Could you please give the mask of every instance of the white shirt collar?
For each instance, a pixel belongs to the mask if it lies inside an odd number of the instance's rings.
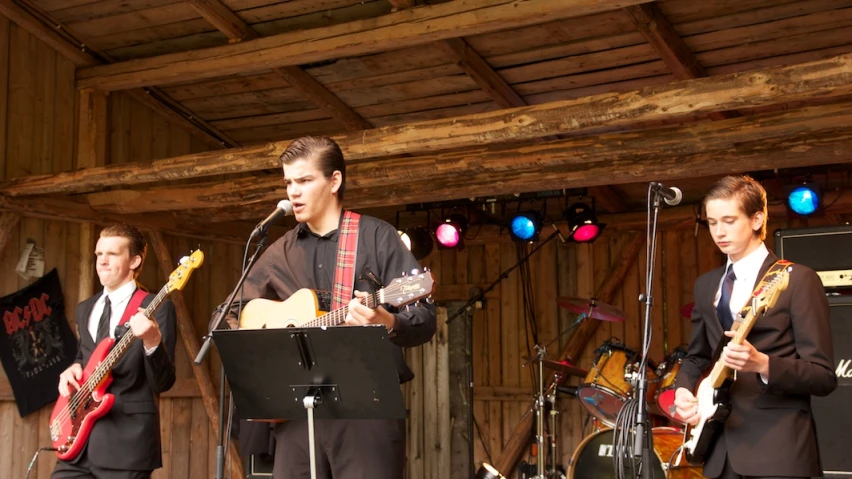
[[[733,269],[738,281],[750,278],[756,278],[762,266],[769,254],[766,244],[762,242],[759,247],[745,257],[733,264]],[[727,272],[728,265],[732,264],[730,257],[728,257],[725,269]]]
[[[105,287],[101,299],[101,303],[108,296],[112,305],[117,305],[129,299],[133,294],[137,288],[136,280],[131,280],[118,288],[107,294]]]

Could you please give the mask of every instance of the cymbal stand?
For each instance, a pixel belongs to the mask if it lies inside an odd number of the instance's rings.
[[[538,362],[538,382],[537,395],[535,399],[536,423],[536,432],[537,452],[536,456],[537,464],[536,472],[537,472],[536,478],[541,479],[545,478],[546,458],[545,420],[544,416],[545,410],[544,369],[542,360],[546,357],[546,348],[536,344],[535,348],[537,352],[536,359]]]
[[[547,476],[552,477],[558,477],[557,464],[558,452],[557,445],[556,428],[559,411],[557,407],[557,388],[563,377],[558,374],[554,374],[554,380],[549,389],[548,399],[550,404],[550,429],[549,433],[550,443],[549,454],[551,458],[550,468],[547,472]]]

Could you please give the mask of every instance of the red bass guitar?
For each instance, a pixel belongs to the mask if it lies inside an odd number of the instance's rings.
[[[112,381],[112,369],[127,351],[136,337],[129,327],[118,342],[111,338],[104,339],[97,345],[83,371],[80,389],[67,397],[59,397],[54,407],[50,420],[50,433],[53,446],[57,451],[58,458],[66,461],[73,460],[82,452],[93,426],[99,418],[108,413],[114,404],[115,396],[106,392]],[[182,258],[177,269],[170,274],[168,283],[161,289],[144,311],[145,316],[151,317],[157,309],[172,291],[181,290],[194,270],[201,266],[204,256],[202,251],[196,250],[191,256]]]

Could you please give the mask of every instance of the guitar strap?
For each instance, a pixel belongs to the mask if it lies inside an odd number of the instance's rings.
[[[776,273],[793,264],[790,261],[779,259],[769,268],[760,281],[756,285],[752,295],[748,301],[737,315],[733,324],[732,330],[736,330],[740,323],[736,318],[745,318],[751,308],[751,298],[759,295],[767,280],[772,274]],[[711,363],[717,362],[721,355],[723,349],[731,339],[723,334],[714,352],[713,358]]]
[[[350,211],[344,210],[338,237],[338,248],[332,296],[332,311],[345,306],[352,299],[357,255],[358,235],[360,220],[360,215]]]
[[[140,307],[143,300],[149,293],[142,288],[138,288],[134,293],[129,302],[118,324],[119,325],[123,325],[129,320],[131,316],[137,312]]]

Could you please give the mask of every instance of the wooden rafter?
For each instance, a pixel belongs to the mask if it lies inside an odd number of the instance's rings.
[[[208,241],[221,241],[245,244],[245,238],[255,224],[211,224],[208,218],[194,217],[188,214],[178,218],[173,215],[141,215],[107,214],[96,212],[89,205],[71,197],[46,197],[12,198],[0,196],[0,211],[16,212],[23,216],[62,221],[103,224],[116,223],[131,223],[141,228],[158,230],[170,235],[192,238]]]
[[[837,146],[849,144],[852,127],[852,101],[836,104],[693,125],[583,138],[573,138],[511,148],[452,152],[423,157],[379,159],[354,163],[347,168],[347,203],[354,208],[377,207],[508,193],[609,185],[653,180],[659,178],[685,178],[754,170],[837,163],[849,160],[849,154]],[[285,196],[284,186],[278,175],[259,178],[252,177],[223,182],[132,190],[112,190],[84,195],[94,210],[111,213],[141,213],[191,208],[213,208],[261,205]]]
[[[64,36],[56,32],[62,30],[69,32],[68,28],[52,20],[56,25],[56,30],[52,29],[38,18],[11,0],[0,0],[0,14],[4,15],[80,67],[96,66],[102,63],[101,58],[111,61],[105,53],[98,52],[97,56],[90,53],[91,45],[85,50],[72,43]],[[218,149],[239,146],[238,143],[211,125],[196,117],[191,122],[180,105],[156,87],[146,89],[131,89],[126,93],[168,120],[179,125],[209,146]],[[28,4],[28,8],[41,13],[36,7]]]
[[[219,405],[218,392],[213,385],[208,368],[204,365],[195,364],[194,359],[200,349],[199,337],[185,302],[181,291],[175,291],[169,296],[175,306],[177,318],[177,327],[190,360],[195,378],[201,392],[203,403],[213,430],[219,431]],[[151,245],[156,255],[160,269],[167,276],[163,279],[169,280],[168,276],[175,266],[169,250],[161,233],[155,230],[150,232]],[[230,441],[229,458],[235,473],[236,477],[244,477],[242,460],[236,445],[235,441]]]
[[[686,81],[624,93],[609,93],[567,101],[562,101],[499,111],[374,129],[335,137],[348,161],[370,158],[474,147],[510,141],[520,141],[567,133],[580,133],[605,126],[616,127],[651,121],[676,119],[689,114],[701,114],[738,108],[751,108],[852,94],[852,56],[848,54],[813,62]],[[146,164],[118,165],[53,175],[37,175],[0,182],[0,193],[10,196],[93,191],[108,186],[125,185],[272,169],[279,167],[277,159],[290,141],[281,141],[222,152],[208,152],[154,161]]]
[[[414,7],[418,3],[417,0],[387,0],[394,8],[399,9],[405,9]]]
[[[499,73],[495,70],[462,38],[444,40],[438,44],[455,60],[456,64],[485,91],[503,108],[509,108],[526,106],[527,102],[512,88]],[[626,207],[626,201],[610,186],[593,187],[590,191],[610,212],[623,211]],[[542,138],[539,140],[549,140],[558,139],[559,135],[552,137]]]
[[[273,69],[273,71],[298,91],[308,98],[322,110],[341,123],[350,131],[369,129],[374,126],[358,114],[338,97],[299,66],[293,65]],[[258,34],[241,18],[218,0],[185,0],[201,15],[233,42],[253,40],[259,38]]]
[[[624,8],[637,28],[672,71],[677,79],[683,80],[707,77],[707,73],[691,50],[686,45],[657,5],[653,3],[634,5]],[[710,118],[716,120],[737,117],[738,113],[731,111],[709,113]]]
[[[486,91],[495,102],[503,108],[512,108],[528,105],[519,94],[462,38],[451,38],[438,43],[450,56],[461,69],[476,82],[479,87]]]
[[[197,51],[169,54],[151,58],[132,60],[112,65],[84,68],[78,71],[78,87],[94,87],[110,91],[209,78],[232,74],[243,74],[277,67],[299,65],[340,58],[358,56],[425,44],[445,39],[510,29],[553,21],[562,18],[577,17],[612,10],[630,5],[645,3],[650,0],[564,0],[557,2],[550,0],[459,0],[436,5],[396,11],[383,16],[309,30],[289,32],[245,42]]]

